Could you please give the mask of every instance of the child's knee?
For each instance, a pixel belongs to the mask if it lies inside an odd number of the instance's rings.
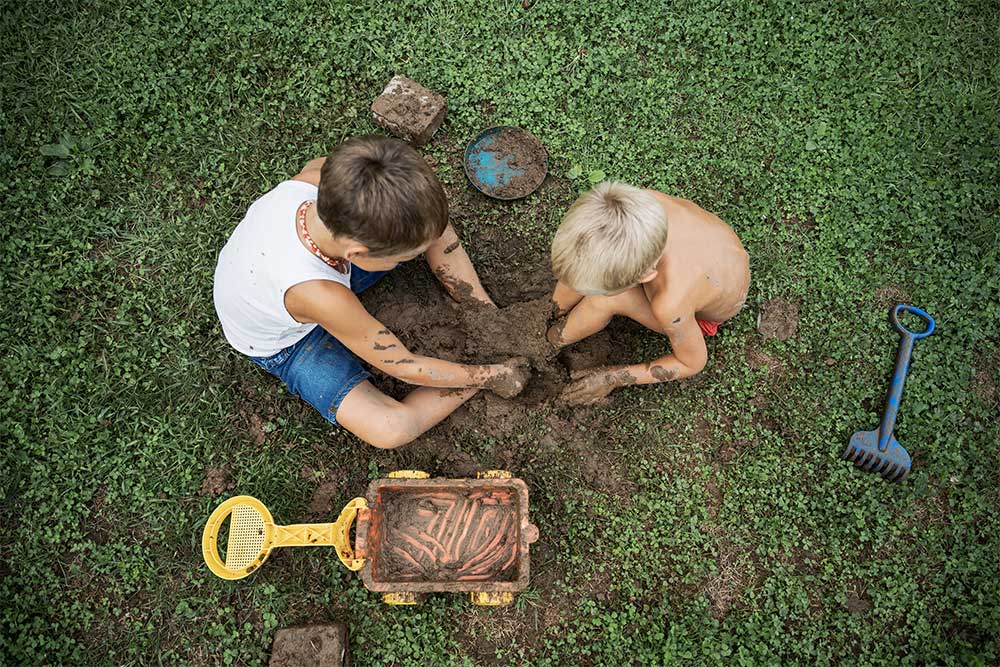
[[[422,433],[418,419],[406,406],[400,406],[383,415],[380,423],[369,431],[369,437],[365,439],[373,446],[383,449],[391,449],[400,447],[411,442]]]

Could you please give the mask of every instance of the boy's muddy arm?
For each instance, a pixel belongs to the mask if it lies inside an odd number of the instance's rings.
[[[584,296],[570,288],[561,281],[558,281],[552,296],[553,310],[552,317],[555,318],[561,317],[566,314],[584,298]]]
[[[368,312],[353,293],[343,285],[325,280],[316,280],[296,285],[287,292],[285,301],[288,312],[299,322],[316,322],[363,360],[385,373],[410,384],[441,388],[485,388],[506,397],[515,395],[523,389],[530,375],[527,360],[512,359],[500,364],[466,365],[413,353],[388,329]]]
[[[567,403],[582,404],[592,404],[602,399],[615,389],[631,385],[643,385],[682,379],[693,376],[700,372],[707,362],[707,349],[703,335],[692,312],[689,316],[674,317],[666,328],[674,352],[651,362],[591,369],[574,375],[573,382],[564,389],[561,396]]]
[[[453,299],[459,302],[467,301],[471,298],[495,308],[495,305],[483,287],[477,273],[454,228],[449,224],[442,236],[430,245],[425,253],[428,264],[434,274],[446,289]]]

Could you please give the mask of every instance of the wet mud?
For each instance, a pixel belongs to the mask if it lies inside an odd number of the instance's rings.
[[[552,311],[549,296],[542,296],[495,309],[469,300],[457,304],[446,297],[436,298],[431,291],[442,292],[438,285],[403,279],[393,281],[391,290],[381,290],[363,300],[369,311],[404,342],[412,352],[460,363],[477,364],[501,363],[515,357],[523,357],[532,374],[519,398],[520,402],[536,404],[557,396],[569,380],[569,371],[546,338]],[[512,393],[508,386],[490,387],[500,395],[509,397]],[[590,349],[591,343],[585,341],[578,346],[583,350]],[[607,346],[606,339],[598,339],[597,346]],[[597,361],[601,356],[590,355]]]

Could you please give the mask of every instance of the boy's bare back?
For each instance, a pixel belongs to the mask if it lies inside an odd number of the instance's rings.
[[[667,242],[659,263],[657,276],[643,285],[654,314],[666,330],[681,313],[693,312],[698,319],[718,323],[731,319],[739,312],[745,302],[750,280],[749,257],[735,232],[721,219],[690,201],[649,190],[666,211],[670,226]]]

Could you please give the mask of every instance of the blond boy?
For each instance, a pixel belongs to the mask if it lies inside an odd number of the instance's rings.
[[[745,303],[750,279],[749,258],[736,234],[724,221],[687,200],[614,182],[604,182],[580,197],[569,209],[552,243],[552,267],[558,282],[552,297],[560,319],[548,332],[550,342],[558,349],[603,330],[615,315],[626,316],[668,337],[672,352],[652,361],[621,366],[596,368],[577,373],[562,395],[567,402],[585,404],[598,402],[618,387],[688,378],[702,371],[707,361],[706,335],[715,335],[718,325],[736,315]]]

